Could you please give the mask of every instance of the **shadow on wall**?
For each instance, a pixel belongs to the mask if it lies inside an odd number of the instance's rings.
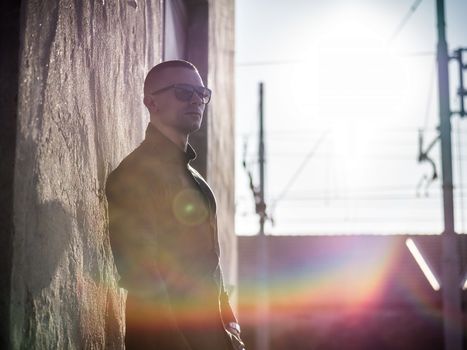
[[[18,332],[12,344],[21,348],[53,348],[72,344],[86,348],[102,347],[120,350],[123,346],[123,333],[121,313],[124,309],[123,292],[116,290],[112,265],[105,263],[107,253],[98,247],[93,247],[88,235],[86,222],[81,212],[83,203],[76,203],[76,213],[71,212],[58,200],[44,202],[38,206],[26,211],[28,215],[28,223],[24,225],[24,250],[20,254],[21,258],[17,259],[17,291],[13,290],[13,296],[16,300],[12,315]],[[31,203],[41,203],[37,198]],[[106,236],[103,247],[109,241]],[[102,234],[109,235],[106,229]],[[33,193],[30,197],[38,196]]]
[[[60,265],[64,263],[64,255],[71,243],[72,229],[72,218],[59,201],[53,201],[45,202],[35,207],[33,203],[40,203],[37,192],[33,191],[27,198],[28,206],[21,208],[25,222],[17,223],[22,227],[17,227],[23,239],[23,250],[17,236],[15,259],[15,268],[12,295],[13,306],[12,313],[12,325],[16,328],[17,333],[12,342],[12,347],[31,348],[42,345],[57,343],[58,334],[43,334],[51,330],[41,331],[38,326],[56,324],[57,320],[52,319],[63,309],[60,298],[47,298],[45,290],[58,283],[60,278],[58,270]],[[63,291],[57,291],[61,295]]]
[[[29,292],[34,296],[39,295],[43,288],[49,287],[56,273],[59,264],[63,261],[62,256],[71,244],[72,230],[72,218],[59,201],[51,201],[40,204],[35,213],[36,217],[41,219],[36,221],[37,225],[32,233],[25,236],[25,251],[27,262],[27,280]]]

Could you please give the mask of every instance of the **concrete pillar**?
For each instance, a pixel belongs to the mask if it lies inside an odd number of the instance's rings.
[[[147,70],[161,61],[163,24],[163,0],[99,1],[46,0],[25,0],[12,12],[0,7],[2,19],[1,111],[7,118],[1,121],[2,189],[2,213],[0,247],[2,254],[2,277],[0,310],[2,314],[2,337],[11,339],[12,349],[118,349],[123,347],[125,292],[116,285],[116,272],[109,243],[104,185],[109,172],[142,141],[149,118],[142,101],[143,83]],[[200,63],[209,85],[215,92],[204,130],[198,138],[202,146],[197,152],[203,169],[218,198],[220,235],[227,285],[236,284],[236,242],[234,232],[234,213],[233,24],[233,0],[201,1],[204,15],[197,24],[205,29],[200,43],[205,46],[205,60]],[[202,59],[195,44],[191,50],[194,59]]]
[[[20,40],[18,104],[14,198],[14,237],[11,306],[12,348],[53,349],[123,348],[123,334],[124,292],[116,286],[114,265],[107,232],[107,218],[104,186],[107,175],[142,139],[148,119],[141,100],[144,77],[149,68],[160,61],[161,1],[106,1],[32,0],[23,2]]]

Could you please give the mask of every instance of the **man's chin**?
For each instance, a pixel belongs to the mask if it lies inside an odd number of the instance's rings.
[[[189,134],[193,133],[199,130],[201,126],[201,124],[195,124],[197,125],[193,125],[190,129],[189,127],[188,134]]]
[[[191,123],[186,123],[189,125],[186,125],[186,129],[185,129],[188,134],[194,133],[194,132],[198,131],[201,127],[201,120],[199,121],[194,121]]]

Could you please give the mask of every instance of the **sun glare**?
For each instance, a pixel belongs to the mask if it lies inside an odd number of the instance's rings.
[[[245,85],[259,78],[266,83],[265,109],[267,137],[268,165],[268,181],[274,187],[265,190],[273,203],[280,196],[280,203],[275,213],[275,226],[266,227],[271,234],[343,233],[385,233],[406,232],[413,233],[433,231],[427,219],[418,219],[418,213],[399,210],[402,196],[406,196],[416,208],[427,208],[426,202],[413,202],[407,190],[401,194],[389,192],[388,188],[408,188],[412,183],[415,189],[418,180],[416,130],[424,116],[419,105],[425,105],[429,71],[433,63],[432,57],[413,58],[406,53],[413,50],[408,40],[392,40],[400,16],[393,17],[379,5],[357,7],[354,3],[346,5],[339,1],[339,7],[324,4],[313,22],[306,16],[278,32],[288,39],[281,50],[273,49],[274,56],[263,66],[243,68]],[[239,219],[240,232],[256,232],[251,223],[257,221],[252,213],[250,223]],[[302,170],[289,188],[288,183],[300,166]],[[413,223],[411,215],[427,225],[423,228],[418,223]],[[307,209],[311,206],[315,208],[312,215]],[[252,122],[253,112],[245,125]],[[286,195],[282,196],[282,188],[287,188]],[[381,221],[389,225],[375,225]],[[281,133],[285,128],[290,134]]]
[[[389,43],[384,31],[381,27],[384,22],[375,22],[374,17],[359,17],[347,13],[345,17],[339,16],[324,24],[319,33],[319,39],[312,50],[313,56],[317,57],[317,76],[320,88],[318,92],[320,97],[349,98],[365,98],[371,106],[373,101],[381,102],[385,100],[392,103],[396,99],[402,98],[406,91],[406,85],[405,68],[402,61]],[[358,107],[361,112],[361,100]]]

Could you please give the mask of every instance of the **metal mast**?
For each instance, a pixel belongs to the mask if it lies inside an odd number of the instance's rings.
[[[442,178],[444,220],[444,231],[442,235],[442,293],[444,340],[444,350],[462,350],[463,335],[462,330],[462,313],[460,280],[461,282],[460,267],[460,255],[458,237],[454,230],[453,192],[452,169],[451,130],[451,118],[448,66],[449,58],[445,30],[445,21],[444,0],[436,0],[437,14],[437,24],[438,42],[437,47],[439,110],[441,149]]]
[[[256,350],[269,350],[269,304],[268,281],[268,266],[269,262],[268,255],[268,245],[267,238],[264,231],[264,226],[266,218],[266,207],[264,195],[265,176],[264,171],[265,158],[264,135],[264,94],[263,83],[260,81],[259,86],[259,171],[260,180],[258,196],[256,202],[256,211],[259,216],[260,224],[258,243],[259,247],[258,258],[258,322]]]

